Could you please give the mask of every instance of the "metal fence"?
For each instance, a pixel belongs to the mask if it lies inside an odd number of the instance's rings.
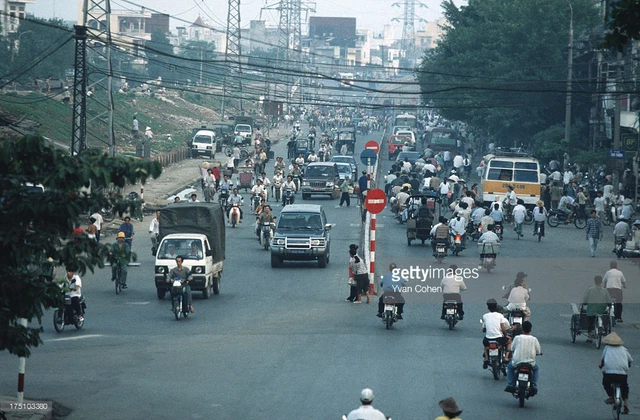
[[[183,147],[181,148],[173,149],[173,150],[153,156],[151,159],[160,163],[164,167],[177,162],[190,158],[191,149],[187,147]]]

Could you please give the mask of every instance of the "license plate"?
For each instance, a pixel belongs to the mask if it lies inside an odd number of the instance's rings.
[[[497,349],[490,349],[489,351],[489,355],[492,356],[498,356],[499,350]]]
[[[461,242],[461,240],[457,239],[455,241],[456,244],[460,244]]]
[[[445,251],[445,248],[443,247],[437,247],[437,252],[442,253],[446,252]]]
[[[529,374],[527,373],[519,373],[518,376],[518,381],[528,382],[529,380]]]
[[[451,315],[455,314],[455,309],[446,309],[446,314]]]
[[[521,324],[522,322],[522,318],[520,317],[514,317],[513,319],[513,323],[516,324]]]
[[[393,312],[394,309],[394,305],[391,305],[385,304],[385,311],[389,311]]]
[[[312,188],[312,191],[322,191],[322,188]]]
[[[304,254],[305,252],[305,250],[299,249],[295,249],[293,250],[289,250],[290,253],[297,254]]]

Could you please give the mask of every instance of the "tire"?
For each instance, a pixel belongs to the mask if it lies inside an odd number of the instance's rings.
[[[602,222],[604,226],[610,226],[611,224],[611,219],[609,211],[605,211]]]
[[[581,217],[577,217],[575,218],[574,219],[574,224],[576,228],[580,229],[584,229],[586,226],[586,219]]]
[[[54,312],[53,317],[54,328],[57,332],[61,332],[63,331],[65,326],[64,317],[64,310],[58,309],[57,308]]]
[[[280,266],[280,258],[276,255],[272,253],[271,256],[271,267],[276,268]]]
[[[493,376],[495,380],[499,380],[500,378],[500,368],[498,360],[495,359],[491,361],[491,363]]]
[[[555,214],[548,217],[547,222],[550,227],[555,227],[559,226],[560,222],[557,215],[556,216]]]
[[[519,402],[519,406],[520,408],[524,407],[525,397],[525,389],[519,388],[518,393]]]
[[[270,239],[268,238],[263,238],[263,246],[264,250],[268,251],[270,247]]]
[[[180,314],[179,305],[177,300],[176,300],[172,302],[172,309],[176,320],[179,320],[180,318]]]
[[[580,321],[578,321],[578,318],[575,314],[572,319],[571,329],[571,333],[572,343],[575,343],[577,334],[577,329],[578,325],[576,324]]]
[[[84,320],[79,320],[81,319],[76,318],[74,325],[75,325],[76,329],[81,330],[84,324]]]
[[[541,242],[542,235],[540,231],[537,233],[538,238],[538,242]]]
[[[218,276],[215,276],[213,280],[213,284],[212,287],[214,295],[219,295],[220,291],[221,274],[218,274]]]
[[[524,224],[529,225],[533,224],[534,220],[533,216],[533,212],[531,210],[527,210],[524,221]]]
[[[618,259],[621,259],[623,254],[623,251],[622,246],[618,251],[617,249],[616,255]]]
[[[203,299],[209,299],[211,295],[211,293],[212,285],[208,285],[202,292]]]
[[[235,228],[237,221],[237,217],[235,214],[231,216],[231,220],[232,228]]]
[[[449,330],[453,330],[455,326],[455,319],[453,317],[449,317],[447,320],[449,328]]]
[[[598,336],[594,341],[596,348],[600,350],[601,346],[603,336],[603,332],[601,328],[599,326],[596,330]]]
[[[157,297],[159,300],[163,300],[165,296],[166,292],[166,289],[158,288],[157,289]]]
[[[320,256],[318,260],[318,267],[321,268],[326,268],[327,264],[327,258],[326,254],[321,256]]]
[[[386,316],[385,323],[386,329],[390,329],[393,323],[391,314],[387,313]]]
[[[487,266],[486,271],[487,269],[487,273],[490,273],[491,271],[491,267]]]
[[[249,157],[249,154],[247,150],[242,149],[240,153],[240,158],[243,162],[244,161]]]
[[[120,281],[120,278],[121,274],[118,269],[115,281],[114,280],[115,285],[115,289],[116,295],[120,294],[120,293],[122,290],[122,285]]]
[[[442,263],[444,258],[442,256],[438,256],[437,258],[437,262],[440,264]]]
[[[412,240],[408,238],[407,237],[407,242],[408,246],[412,246],[411,245]]]

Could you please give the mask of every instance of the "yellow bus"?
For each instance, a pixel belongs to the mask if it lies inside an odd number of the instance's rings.
[[[512,185],[518,198],[523,200],[526,207],[530,208],[535,205],[540,198],[540,165],[538,160],[526,154],[517,152],[498,152],[484,156],[484,167],[481,179],[481,183],[480,187],[483,201],[486,206],[497,200],[499,201],[503,200],[507,192],[507,186]]]

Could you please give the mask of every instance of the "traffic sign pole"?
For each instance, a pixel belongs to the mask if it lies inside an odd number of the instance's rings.
[[[369,279],[369,294],[374,296],[375,292],[374,282],[375,276],[375,253],[376,231],[376,214],[372,212],[371,216],[370,227],[370,256]]]

